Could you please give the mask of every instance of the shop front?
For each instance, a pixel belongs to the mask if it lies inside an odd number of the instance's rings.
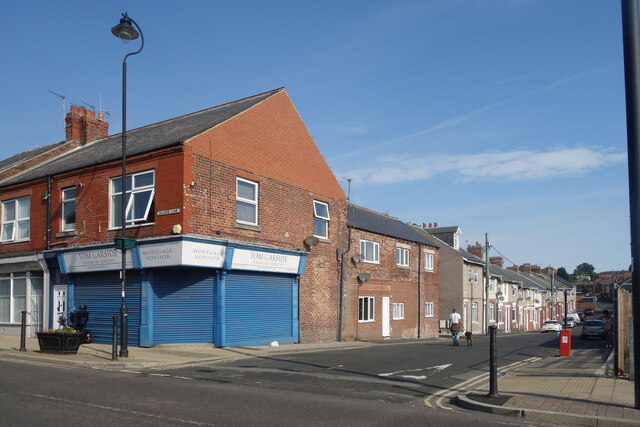
[[[127,251],[126,302],[128,313],[128,343],[133,346],[149,347],[155,344],[209,342],[217,346],[262,345],[274,341],[290,343],[299,341],[298,302],[299,277],[304,273],[306,254],[277,248],[181,237],[138,241],[132,251]],[[89,312],[88,328],[92,330],[96,342],[111,343],[113,317],[118,316],[122,302],[120,272],[122,265],[122,253],[112,247],[88,247],[49,252],[45,256],[52,271],[52,288],[66,290],[68,308],[72,310],[85,304]]]

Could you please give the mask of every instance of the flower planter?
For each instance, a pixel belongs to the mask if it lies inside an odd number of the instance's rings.
[[[77,333],[66,333],[38,332],[37,335],[41,353],[42,352],[58,353],[67,354],[77,354],[79,347],[83,340],[83,334]]]

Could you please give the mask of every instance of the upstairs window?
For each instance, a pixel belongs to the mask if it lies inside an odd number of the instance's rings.
[[[468,282],[471,283],[473,282],[473,270],[470,268],[468,268]]]
[[[76,188],[74,187],[62,189],[62,231],[72,231],[76,229]]]
[[[432,253],[426,253],[425,256],[425,270],[430,270],[430,271],[434,270],[434,254]]]
[[[29,240],[30,234],[30,197],[24,197],[2,202],[2,227],[0,239],[1,242],[8,242]]]
[[[478,283],[479,279],[478,269],[474,269],[473,272],[473,279],[474,283]]]
[[[409,250],[407,249],[401,248],[397,248],[397,266],[404,267],[408,267],[409,265]]]
[[[328,237],[328,226],[330,218],[329,215],[328,204],[323,202],[313,200],[314,214],[313,228],[314,227],[313,235],[317,237],[327,239]]]
[[[125,211],[126,225],[129,226],[139,225],[153,222],[155,218],[154,211],[155,177],[154,171],[143,172],[132,174],[126,176],[125,205]],[[122,227],[122,177],[111,178],[111,225],[113,228]]]
[[[257,226],[258,224],[257,216],[258,210],[258,183],[244,179],[238,177],[236,183],[236,222]]]
[[[375,263],[379,263],[379,245],[378,243],[365,240],[360,240],[360,253],[364,262]]]

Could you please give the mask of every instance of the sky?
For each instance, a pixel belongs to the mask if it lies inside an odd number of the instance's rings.
[[[127,59],[127,129],[132,129],[284,86],[311,134],[352,203],[417,224],[459,225],[462,231],[461,246],[483,241],[488,233],[492,256],[505,256],[505,266],[526,263],[565,268],[570,274],[579,263],[588,262],[598,271],[629,269],[630,247],[626,123],[620,1],[607,0],[438,0],[268,1],[39,1],[5,3],[0,48],[1,130],[0,158],[64,140],[63,101],[67,113],[71,104],[105,110],[110,134],[121,132],[123,55],[140,47],[139,40],[123,45],[110,31],[125,11],[141,27],[144,38],[143,52]]]

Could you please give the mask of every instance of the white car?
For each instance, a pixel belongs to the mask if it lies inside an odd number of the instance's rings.
[[[542,326],[541,331],[541,332],[554,331],[560,331],[562,328],[562,326],[558,321],[554,320],[547,320],[547,322],[546,320]]]

